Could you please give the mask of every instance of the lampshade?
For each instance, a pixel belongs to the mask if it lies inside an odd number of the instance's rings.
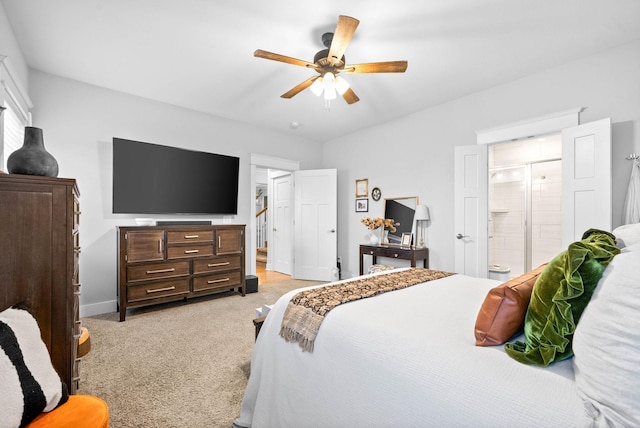
[[[325,106],[329,109],[330,101],[337,98],[337,94],[343,95],[350,87],[349,83],[344,79],[329,72],[316,79],[310,86],[310,90],[317,96],[324,94]]]
[[[338,93],[338,94],[342,95],[348,90],[350,86],[348,82],[346,80],[339,76],[338,75],[335,79],[335,88]]]
[[[417,205],[416,208],[415,213],[415,217],[414,217],[416,221],[424,220],[426,221],[430,220],[430,216],[428,206],[424,205]]]
[[[335,82],[335,77],[332,72],[328,72],[323,76],[324,96],[325,100],[330,100],[336,98]]]
[[[319,96],[321,95],[324,87],[323,86],[323,80],[321,76],[314,81],[310,87],[310,89],[314,95]]]

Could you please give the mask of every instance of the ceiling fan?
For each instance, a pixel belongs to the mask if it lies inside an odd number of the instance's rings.
[[[360,100],[350,87],[348,83],[337,74],[342,73],[404,73],[408,64],[406,60],[369,63],[346,65],[344,53],[359,23],[358,19],[341,15],[339,19],[334,33],[326,33],[322,35],[322,42],[326,48],[315,54],[313,63],[298,59],[258,49],[254,52],[254,56],[313,69],[319,74],[304,81],[283,94],[281,98],[291,98],[308,87],[318,96],[324,92],[324,97],[326,105],[339,94],[343,97],[348,104],[352,104]]]

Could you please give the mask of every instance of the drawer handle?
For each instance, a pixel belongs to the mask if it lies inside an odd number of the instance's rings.
[[[394,256],[396,259],[399,255],[398,254],[394,254]]]
[[[231,279],[229,278],[223,278],[225,279],[212,280],[208,280],[207,283],[210,284],[220,283],[224,282],[227,282]]]
[[[151,270],[146,271],[147,275],[148,274],[167,273],[176,271],[175,270],[175,268],[169,268],[165,269]]]
[[[196,249],[192,249],[194,250],[185,250],[184,253],[186,254],[190,254],[197,253],[200,251]]]
[[[184,239],[195,239],[199,237],[199,235],[186,235],[185,234]]]
[[[230,262],[223,262],[219,263],[211,263],[207,264],[207,267],[215,267],[226,266],[230,264]]]
[[[146,291],[148,295],[149,294],[160,292],[169,291],[175,290],[176,287],[175,286],[171,286],[169,287],[162,288],[156,289],[149,289]]]

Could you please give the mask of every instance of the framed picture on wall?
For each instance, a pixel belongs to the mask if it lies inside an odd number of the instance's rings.
[[[370,201],[366,198],[362,199],[356,199],[355,206],[355,212],[368,212],[368,201]]]
[[[356,182],[356,198],[360,198],[369,196],[368,195],[368,179],[357,179]]]

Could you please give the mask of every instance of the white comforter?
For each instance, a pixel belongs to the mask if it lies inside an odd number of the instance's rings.
[[[474,331],[476,316],[488,290],[497,285],[496,281],[456,275],[339,306],[327,315],[319,331],[313,353],[303,352],[297,343],[288,343],[279,336],[280,323],[287,303],[298,290],[290,292],[279,299],[269,314],[258,338],[252,358],[251,373],[240,415],[234,424],[243,427],[497,427],[583,427],[592,424],[576,391],[571,360],[557,363],[547,368],[527,366],[514,361],[505,354],[502,347],[475,347]]]

